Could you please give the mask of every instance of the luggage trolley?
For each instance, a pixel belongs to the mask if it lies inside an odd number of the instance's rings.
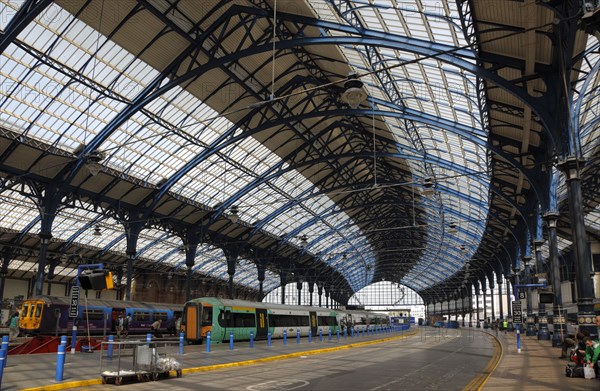
[[[112,383],[119,385],[127,381],[144,381],[157,380],[162,377],[168,377],[173,371],[178,378],[182,376],[182,358],[179,354],[179,343],[171,341],[144,342],[140,341],[121,341],[117,342],[101,342],[101,375],[103,384]]]

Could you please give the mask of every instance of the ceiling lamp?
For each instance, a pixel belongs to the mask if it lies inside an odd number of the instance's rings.
[[[102,235],[100,226],[98,225],[96,225],[94,229],[93,236],[100,236]]]
[[[237,224],[240,220],[240,218],[238,214],[239,211],[237,206],[233,205],[230,209],[229,219],[232,223]]]
[[[96,176],[102,169],[102,165],[100,163],[105,157],[103,153],[99,151],[91,151],[87,156],[85,161],[85,165],[88,170],[92,176]]]
[[[306,235],[302,235],[300,238],[300,245],[302,249],[306,248],[306,247],[308,244],[307,236]]]
[[[352,109],[356,109],[360,106],[361,102],[365,100],[367,96],[363,89],[363,83],[359,80],[357,75],[354,71],[349,74],[347,81],[344,84],[345,90],[342,95],[342,100],[349,105]]]
[[[450,234],[454,234],[458,233],[457,226],[458,225],[454,222],[451,222],[449,225],[448,233]]]
[[[434,186],[434,182],[432,178],[428,177],[423,180],[422,185],[423,186],[422,193],[423,195],[428,196],[433,195],[435,191]]]

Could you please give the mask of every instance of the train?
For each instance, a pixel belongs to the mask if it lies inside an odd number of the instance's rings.
[[[87,335],[89,330],[89,335],[107,335],[116,332],[116,324],[118,316],[130,316],[129,334],[144,334],[150,332],[151,326],[153,322],[160,319],[162,324],[159,334],[171,333],[175,335],[175,328],[176,320],[181,317],[183,309],[182,305],[173,304],[95,299],[87,299],[87,306],[80,301],[76,317],[69,317],[70,304],[70,298],[42,295],[24,301],[21,308],[19,326],[22,335],[55,335],[73,332],[72,331],[74,321],[79,335]]]
[[[207,297],[190,300],[185,304],[181,322],[181,329],[184,333],[185,340],[190,344],[201,344],[207,338],[207,332],[211,333],[211,342],[215,343],[228,342],[232,333],[235,340],[249,340],[252,333],[255,340],[267,339],[269,332],[272,338],[283,338],[285,334],[291,338],[297,337],[298,332],[302,338],[308,336],[310,331],[315,339],[320,331],[324,335],[335,334],[339,331],[343,333],[345,328],[361,331],[366,330],[379,326],[389,327],[389,317],[384,314],[380,314],[368,311],[331,309],[316,307],[283,305]]]
[[[118,316],[130,316],[129,334],[145,334],[149,332],[153,321],[162,320],[162,326],[159,334],[175,334],[180,331],[174,327],[180,318],[180,328],[188,344],[201,344],[206,338],[207,333],[211,332],[212,343],[229,342],[229,335],[233,332],[235,340],[249,340],[251,332],[256,340],[266,339],[269,332],[273,338],[283,338],[285,332],[292,339],[299,331],[301,337],[307,337],[310,331],[315,338],[320,331],[326,336],[330,331],[334,336],[337,332],[370,330],[373,326],[390,326],[390,319],[387,315],[368,311],[332,309],[316,307],[283,305],[207,297],[194,299],[183,305],[173,304],[95,299],[87,299],[87,307],[80,302],[76,318],[69,317],[70,298],[44,295],[23,301],[20,315],[20,330],[23,335],[58,335],[72,332],[73,323],[77,324],[77,334],[82,335],[102,335],[115,334]]]

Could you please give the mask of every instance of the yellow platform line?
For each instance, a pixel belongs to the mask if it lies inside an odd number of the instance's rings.
[[[418,331],[413,331],[397,336],[379,339],[371,341],[358,342],[339,346],[291,353],[256,359],[227,363],[188,368],[182,370],[183,374],[202,372],[233,367],[253,365],[273,361],[294,358],[302,356],[321,354],[346,349],[382,343],[389,341],[400,339],[415,335]],[[87,380],[74,381],[23,389],[19,391],[56,391],[68,389],[102,384],[102,379],[91,379]],[[176,371],[170,371],[171,377],[176,375]]]
[[[468,383],[463,389],[463,391],[481,391],[491,376],[498,366],[503,356],[503,347],[498,338],[488,333],[483,334],[491,338],[494,344],[494,353],[486,366],[483,370],[483,373],[477,376]]]

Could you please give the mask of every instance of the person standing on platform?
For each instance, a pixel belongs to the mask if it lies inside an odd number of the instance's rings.
[[[123,321],[123,332],[125,337],[127,338],[128,336],[130,325],[131,320],[131,316],[127,314]]]
[[[117,320],[116,327],[117,337],[120,338],[123,332],[124,328],[124,324],[123,315],[121,314],[119,314]]]
[[[10,319],[9,324],[9,329],[10,327],[9,334],[9,339],[12,340],[17,337],[18,337],[19,333],[19,313],[15,312]]]

